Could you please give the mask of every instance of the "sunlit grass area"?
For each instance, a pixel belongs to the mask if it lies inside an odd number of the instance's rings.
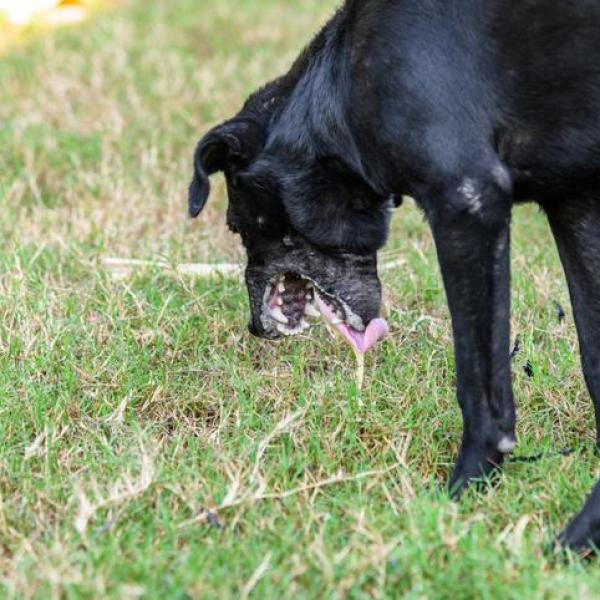
[[[581,375],[567,291],[544,217],[533,206],[515,209],[513,332],[521,337],[521,350],[514,362],[521,456],[545,453],[538,463],[509,463],[497,487],[483,494],[472,490],[459,506],[437,491],[447,476],[459,444],[460,418],[454,397],[450,325],[432,243],[424,220],[410,201],[396,213],[393,237],[380,260],[397,265],[382,274],[390,309],[391,336],[367,362],[365,389],[355,389],[353,356],[322,328],[276,345],[250,339],[246,333],[247,303],[242,282],[236,278],[189,278],[161,268],[142,268],[118,280],[101,263],[106,255],[167,263],[243,261],[238,241],[224,228],[224,184],[216,177],[208,211],[195,223],[186,218],[186,192],[195,140],[210,126],[232,115],[256,86],[284,71],[335,6],[330,0],[125,1],[99,11],[78,25],[30,35],[0,55],[0,194],[3,210],[0,229],[0,597],[19,598],[592,598],[600,596],[598,566],[544,552],[547,544],[578,508],[598,475],[591,406]],[[567,318],[559,323],[555,301],[565,308]]]

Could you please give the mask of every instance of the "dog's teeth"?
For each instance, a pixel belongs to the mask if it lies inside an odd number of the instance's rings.
[[[311,303],[307,303],[305,306],[304,312],[307,316],[316,318],[320,317],[320,313],[316,307]]]
[[[276,304],[281,307],[282,305],[283,307],[284,302],[283,298],[279,297],[276,300]]]
[[[289,328],[284,325],[280,324],[278,324],[277,327],[276,327],[279,332],[286,336],[290,336],[291,334]]]
[[[270,309],[270,313],[272,317],[273,318],[277,321],[283,324],[287,324],[289,323],[289,319],[284,315],[281,308],[278,307]]]
[[[283,282],[280,282],[277,287],[279,293],[284,293],[285,291],[285,286]]]
[[[312,290],[314,286],[313,285],[311,282],[307,282],[305,287],[306,287],[307,290]]]
[[[339,309],[331,305],[330,306],[330,307],[333,313],[332,324],[337,325],[341,324],[344,320],[344,316]]]
[[[287,326],[282,324],[278,324],[277,326],[277,330],[281,333],[287,337],[290,337],[300,332],[299,328],[296,328],[292,329]]]

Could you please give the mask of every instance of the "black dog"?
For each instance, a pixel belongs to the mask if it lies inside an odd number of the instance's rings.
[[[509,356],[510,273],[509,268],[511,207],[516,201],[536,200],[548,214],[568,279],[578,328],[585,379],[595,404],[597,425],[600,429],[600,2],[591,0],[348,0],[307,48],[287,74],[254,93],[237,116],[214,129],[201,140],[195,153],[195,174],[190,190],[190,211],[193,218],[201,212],[209,193],[208,175],[224,170],[229,194],[228,224],[241,235],[248,254],[247,280],[251,309],[250,332],[269,339],[302,331],[316,299],[348,336],[363,345],[381,306],[376,254],[386,241],[390,212],[396,197],[413,196],[427,216],[435,240],[453,322],[458,383],[457,392],[464,419],[463,441],[450,486],[457,495],[470,482],[498,467],[515,445],[515,417]],[[600,543],[600,484],[582,512],[560,537],[562,543],[578,550]]]

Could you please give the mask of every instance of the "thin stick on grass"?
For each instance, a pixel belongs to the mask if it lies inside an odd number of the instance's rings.
[[[239,276],[243,273],[243,268],[240,264],[226,263],[196,263],[173,265],[161,260],[156,261],[113,257],[104,257],[101,262],[106,269],[119,276],[127,276],[148,268],[157,268],[180,275],[204,277],[209,277],[217,275],[224,276]]]
[[[177,266],[177,272],[181,275],[185,275],[207,277],[214,275],[221,275],[225,276],[230,275],[234,275],[238,276],[242,274],[243,270],[243,266],[236,264],[222,263],[220,264],[181,264]]]
[[[231,276],[238,276],[242,274],[243,270],[243,266],[235,263],[190,263],[179,264],[174,266],[165,261],[159,260],[147,260],[113,257],[104,257],[101,262],[105,268],[121,275],[130,274],[138,270],[146,268],[159,268],[170,271],[174,271],[178,274],[191,276],[208,277],[215,275]],[[399,265],[400,261],[395,261],[382,265],[379,269],[383,271],[392,269]]]

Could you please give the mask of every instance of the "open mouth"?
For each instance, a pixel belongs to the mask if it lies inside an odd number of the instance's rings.
[[[321,316],[316,306],[315,299],[316,292],[312,282],[297,275],[287,274],[279,277],[269,283],[266,290],[263,311],[263,320],[272,321],[278,332],[286,336],[296,335],[309,328],[308,318]]]
[[[322,290],[316,282],[305,276],[293,273],[286,273],[277,277],[270,282],[265,290],[262,320],[265,327],[271,330],[275,329],[282,335],[289,336],[298,335],[310,327],[309,319],[322,317],[359,353],[366,353],[380,341],[390,331],[387,322],[383,319],[378,318],[365,325],[360,317],[354,313],[344,301]]]

